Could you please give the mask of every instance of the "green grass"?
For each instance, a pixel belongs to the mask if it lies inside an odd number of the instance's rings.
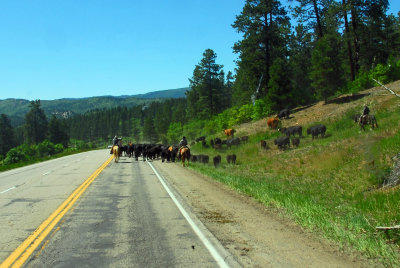
[[[399,231],[379,232],[375,230],[375,226],[389,226],[400,224],[400,187],[384,190],[380,186],[389,173],[393,164],[392,157],[400,153],[400,110],[398,105],[378,110],[376,114],[379,129],[362,131],[351,119],[352,110],[340,119],[321,122],[327,126],[327,136],[323,139],[319,138],[312,141],[309,136],[302,137],[299,149],[289,149],[285,151],[278,151],[273,144],[273,139],[280,135],[275,131],[268,131],[250,136],[250,142],[231,149],[224,148],[219,151],[209,148],[205,149],[196,144],[191,148],[194,154],[210,154],[210,164],[206,165],[195,163],[191,164],[191,168],[209,176],[244,194],[248,195],[268,206],[279,208],[302,226],[318,233],[345,248],[350,247],[361,252],[372,259],[376,259],[388,267],[400,266],[400,240]],[[237,164],[228,166],[225,159],[226,155],[234,152],[238,157]],[[221,154],[223,160],[220,168],[213,168],[212,157]],[[261,149],[259,143],[262,138],[266,140],[271,149],[265,150]],[[304,134],[308,126],[303,126]]]

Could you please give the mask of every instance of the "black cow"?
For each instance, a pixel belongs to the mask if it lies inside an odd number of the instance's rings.
[[[208,147],[206,141],[204,140],[202,140],[202,146],[203,148],[207,148]]]
[[[127,151],[128,157],[133,157],[134,151],[134,146],[131,142],[129,145],[128,143]]]
[[[221,148],[222,142],[223,141],[219,138],[215,138],[213,142],[215,150],[216,149],[217,149]]]
[[[162,162],[165,162],[165,160],[168,162],[172,161],[171,160],[171,151],[167,149],[170,147],[168,145],[164,145],[162,146],[161,147],[161,158]]]
[[[207,164],[209,161],[209,156],[207,155],[198,155],[197,158],[198,162],[200,162],[204,164]]]
[[[196,142],[205,141],[206,136],[205,138],[205,136],[202,136],[195,139]]]
[[[226,141],[226,143],[228,148],[229,148],[233,145],[240,145],[241,140],[239,139],[241,138],[233,138]]]
[[[233,155],[227,155],[226,159],[227,159],[228,164],[235,164],[236,162],[236,154],[231,154]]]
[[[240,136],[240,141],[243,143],[247,143],[249,139],[249,136],[242,136],[241,138]]]
[[[169,149],[171,153],[171,161],[174,162],[176,161],[177,155],[178,155],[179,147],[175,145],[171,145]]]
[[[161,154],[162,150],[162,146],[163,145],[159,144],[151,145],[149,145],[147,149],[147,159],[153,160],[158,158]]]
[[[286,149],[286,146],[290,147],[290,141],[289,137],[285,136],[281,136],[283,137],[280,137],[274,140],[274,144],[277,145],[280,150],[282,150]]]
[[[325,136],[326,128],[326,126],[321,124],[322,125],[318,125],[310,127],[307,130],[307,134],[311,134],[312,135],[312,139],[314,139],[314,137],[318,137],[318,135],[322,135],[320,136],[323,137]]]
[[[290,110],[288,109],[283,109],[278,113],[278,117],[279,119],[286,118],[286,119],[289,118],[290,114]]]
[[[193,163],[198,161],[198,156],[196,155],[191,155],[191,159],[190,157],[191,162],[193,162]]]
[[[142,154],[143,148],[143,144],[135,144],[134,147],[134,155],[137,162],[138,160],[138,159]]]
[[[216,168],[221,162],[221,156],[219,155],[215,156],[213,159],[214,167]]]
[[[301,138],[302,134],[302,126],[291,126],[287,128],[283,128],[279,130],[282,133],[289,137],[292,135],[295,136],[293,135],[298,134]]]
[[[300,138],[294,137],[291,139],[292,146],[298,148],[298,147],[300,143]]]

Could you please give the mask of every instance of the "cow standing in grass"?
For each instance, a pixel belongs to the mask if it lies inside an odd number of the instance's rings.
[[[275,118],[269,118],[267,121],[267,126],[271,129],[276,129],[278,127],[279,123],[280,122],[278,117],[273,117]]]
[[[218,155],[214,157],[213,160],[214,167],[216,168],[220,165],[221,161],[221,157],[222,156]]]
[[[234,133],[237,132],[233,129],[225,129],[224,131],[225,135],[229,138],[232,137],[232,138],[234,137]]]
[[[310,127],[307,130],[307,134],[311,134],[312,135],[312,139],[314,139],[314,137],[318,137],[319,134],[322,137],[326,136],[325,135],[326,130],[326,126],[321,124],[322,125],[318,125]]]

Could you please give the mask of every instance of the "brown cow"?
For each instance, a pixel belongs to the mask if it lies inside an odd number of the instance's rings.
[[[260,143],[260,144],[263,149],[267,149],[268,147],[268,146],[265,140],[261,140]]]
[[[267,124],[270,129],[276,129],[278,126],[279,122],[279,118],[275,117],[274,118],[270,118],[267,120]]]
[[[235,130],[233,129],[225,129],[224,132],[227,136],[228,138],[231,137],[233,138],[234,136]]]

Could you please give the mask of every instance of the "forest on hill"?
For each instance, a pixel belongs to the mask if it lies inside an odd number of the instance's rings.
[[[83,98],[68,98],[53,100],[41,100],[41,107],[49,119],[51,115],[55,115],[59,118],[69,118],[77,114],[82,114],[91,110],[120,107],[128,107],[128,108],[154,101],[160,101],[166,99],[181,98],[185,97],[185,92],[190,88],[180,88],[178,89],[163,90],[128,96],[102,96]],[[7,99],[3,100],[0,100],[0,114],[4,114],[8,116],[13,126],[16,127],[24,124],[24,115],[29,111],[30,100],[22,99]]]

